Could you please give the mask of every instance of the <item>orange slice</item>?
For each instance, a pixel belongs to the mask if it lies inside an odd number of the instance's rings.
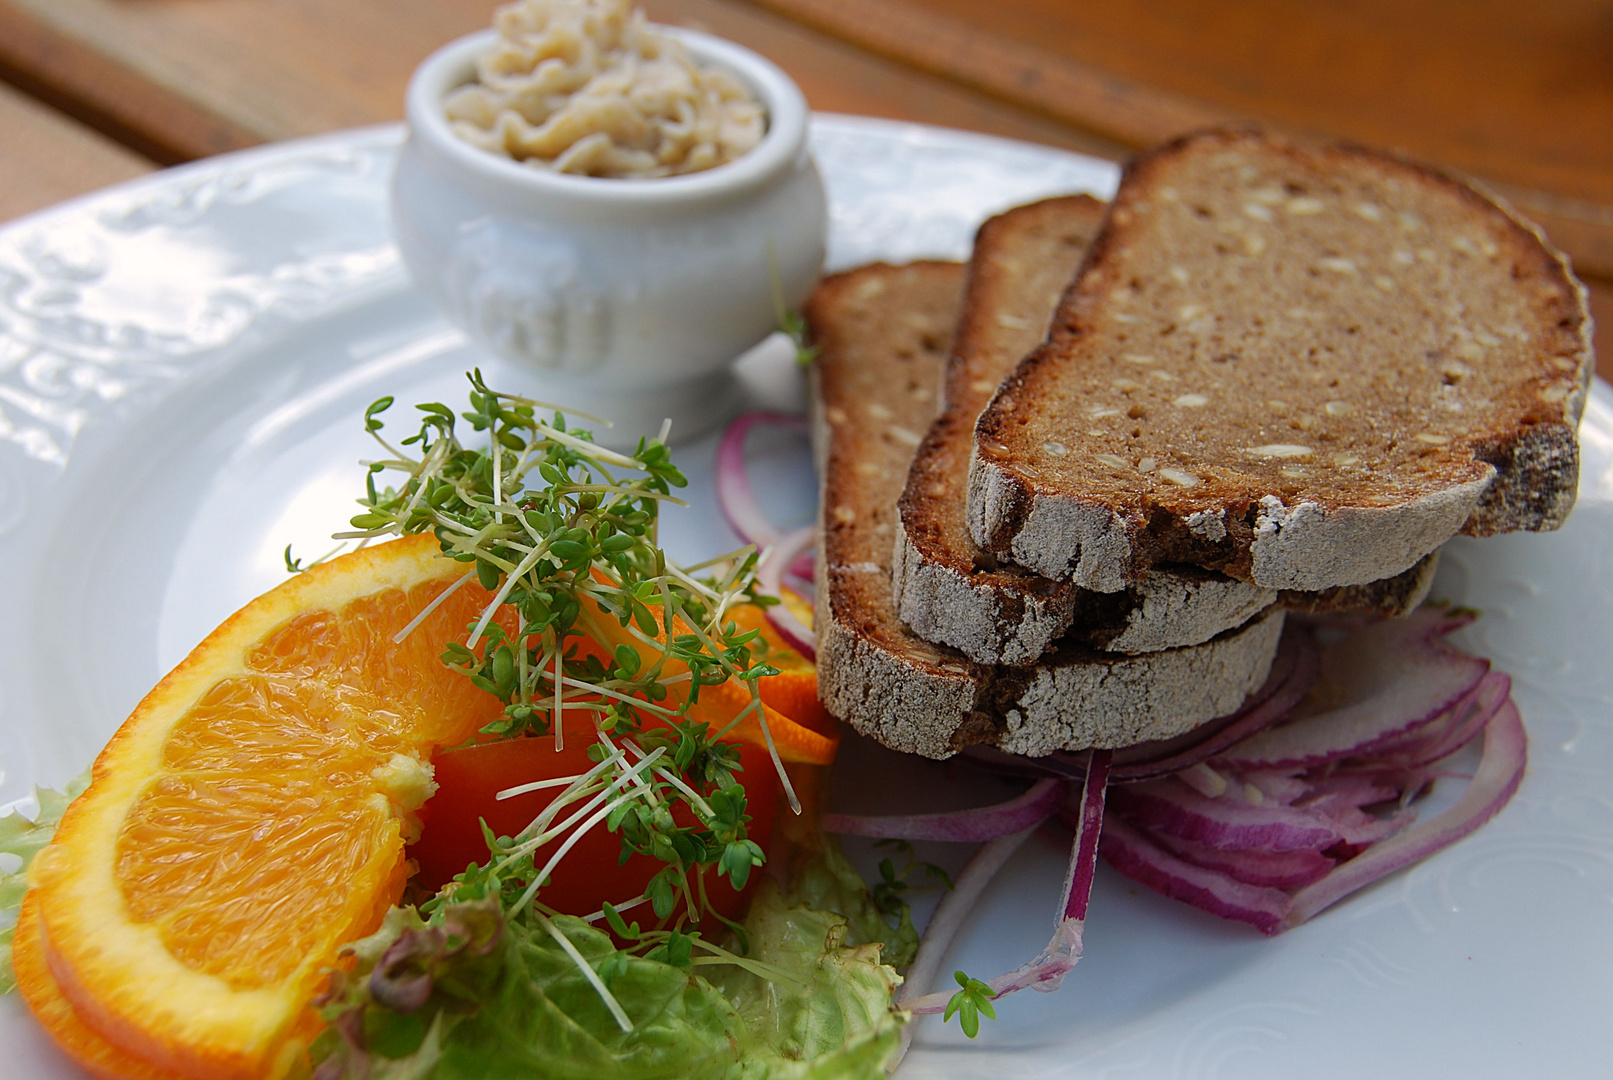
[[[85,1024],[62,995],[48,967],[38,923],[37,894],[31,893],[24,898],[14,935],[12,958],[18,989],[40,1023],[62,1049],[93,1075],[104,1080],[185,1080],[179,1074],[155,1066],[110,1043]]]
[[[500,715],[501,704],[438,661],[444,643],[459,639],[490,598],[472,579],[438,604],[400,645],[391,640],[466,572],[466,565],[441,557],[434,537],[415,536],[365,549],[313,569],[257,599],[218,628],[145,698],[96,760],[91,787],[67,810],[53,843],[30,866],[32,889],[18,930],[19,984],[33,1009],[64,1049],[97,1075],[147,1080],[281,1077],[305,1068],[305,1046],[320,1025],[307,1005],[343,944],[371,932],[402,891],[414,813],[432,791],[427,763],[435,749],[463,742]],[[812,667],[780,654],[786,673],[762,682],[770,730],[785,762],[827,764],[838,740],[835,724],[817,705]],[[720,729],[751,701],[748,686],[732,682],[703,689],[697,715]],[[760,725],[753,713],[729,737],[760,744]],[[614,635],[621,627],[601,611],[597,623]]]
[[[766,622],[761,609],[745,603],[730,610],[729,617],[742,631],[757,628],[780,655],[768,657],[782,674],[762,679],[757,686],[763,701],[761,716],[753,709],[724,736],[728,740],[764,745],[763,718],[783,763],[825,765],[833,760],[838,744],[838,723],[818,704],[814,666],[789,649]],[[714,732],[724,730],[732,719],[752,703],[749,685],[732,678],[724,684],[701,687],[697,703],[687,713],[693,719],[708,723]],[[586,630],[611,650],[622,643],[639,652],[642,664],[649,665],[661,660],[661,652],[620,625],[619,621],[598,605],[591,602],[584,607]],[[686,698],[688,682],[669,684],[669,706],[676,707]],[[674,678],[688,670],[684,665],[670,660],[663,669],[663,679]],[[690,626],[680,618],[673,622],[673,635],[691,634]],[[665,619],[660,608],[650,610],[660,620],[664,641]]]
[[[431,792],[426,760],[436,747],[461,742],[500,713],[500,703],[437,661],[443,643],[458,636],[489,597],[472,580],[441,605],[399,646],[390,639],[467,568],[440,555],[434,537],[417,536],[373,547],[314,568],[257,599],[218,628],[146,697],[96,760],[91,787],[68,808],[55,839],[30,868],[45,961],[77,1019],[120,1051],[157,1068],[192,1077],[276,1077],[298,1067],[312,1019],[306,1006],[342,944],[372,931],[402,890],[410,815]]]

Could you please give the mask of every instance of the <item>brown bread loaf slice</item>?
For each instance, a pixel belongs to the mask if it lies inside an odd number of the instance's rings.
[[[1142,156],[1128,167],[1108,220],[1061,305],[1048,338],[1001,387],[976,426],[969,494],[971,532],[983,548],[1033,571],[1101,591],[1119,591],[1156,563],[1190,562],[1269,588],[1316,590],[1371,581],[1409,569],[1451,535],[1555,528],[1572,508],[1578,473],[1577,425],[1592,370],[1584,292],[1538,234],[1471,188],[1438,172],[1355,147],[1305,147],[1248,129],[1189,135]]]
[[[1050,199],[1009,210],[982,225],[967,272],[963,304],[944,381],[944,410],[930,426],[912,461],[900,503],[893,571],[895,601],[902,621],[924,639],[957,648],[978,662],[1018,664],[1033,660],[1066,633],[1104,651],[1138,653],[1198,643],[1245,622],[1280,597],[1285,606],[1314,612],[1344,609],[1401,615],[1421,602],[1432,579],[1435,560],[1432,556],[1397,579],[1315,593],[1282,593],[1188,566],[1159,567],[1118,593],[1097,593],[996,561],[973,542],[967,520],[967,479],[975,422],[1003,378],[1042,340],[1059,299],[1103,221],[1106,205],[1085,195]]]
[[[1017,754],[1042,755],[1057,749],[1123,745],[1177,734],[1232,710],[1265,679],[1282,627],[1282,612],[1271,611],[1202,645],[1128,658],[1065,644],[1032,666],[1013,668],[975,664],[956,650],[931,644],[902,626],[892,602],[890,577],[896,510],[913,447],[938,411],[942,377],[963,281],[958,264],[919,263],[903,266],[874,265],[827,278],[809,300],[804,313],[820,354],[812,369],[814,447],[821,481],[816,610],[820,696],[831,712],[890,747],[939,759],[971,743],[990,743]]]

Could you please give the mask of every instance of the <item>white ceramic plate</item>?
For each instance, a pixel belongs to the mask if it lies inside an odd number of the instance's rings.
[[[521,389],[528,379],[473,351],[410,290],[387,235],[385,186],[401,131],[390,126],[226,156],[103,192],[0,230],[0,805],[25,798],[33,782],[58,786],[81,770],[146,690],[229,612],[283,579],[282,548],[318,555],[362,484],[361,409],[383,393],[404,402],[463,400],[462,370],[479,362],[493,385]],[[1561,533],[1452,543],[1435,593],[1487,611],[1464,642],[1509,672],[1532,737],[1530,771],[1514,803],[1478,835],[1274,940],[1162,899],[1101,870],[1088,924],[1087,955],[1059,993],[1010,998],[974,1044],[928,1019],[902,1072],[907,1077],[1427,1077],[1607,1076],[1613,1063],[1613,741],[1613,397],[1598,383],[1586,417],[1580,506]],[[1054,192],[1113,190],[1113,166],[1045,148],[908,125],[823,116],[812,139],[832,197],[831,264],[966,255],[974,227],[989,213]],[[993,887],[947,965],[989,975],[1029,958],[1047,939],[1065,856],[1052,832],[1032,842]],[[693,507],[670,514],[665,533],[675,558],[699,558],[733,544],[713,507],[713,440],[679,448]],[[0,1003],[0,1046],[8,1077],[78,1078],[13,998]],[[783,524],[809,520],[813,482],[797,450],[762,440],[756,469],[769,508]],[[744,365],[756,402],[800,408],[800,380],[779,350],[764,350]]]

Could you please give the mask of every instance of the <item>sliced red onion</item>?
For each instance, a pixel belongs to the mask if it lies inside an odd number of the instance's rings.
[[[1388,838],[1414,822],[1417,815],[1414,809],[1406,808],[1386,818],[1378,818],[1357,807],[1348,807],[1330,811],[1323,814],[1341,836],[1343,844],[1355,849],[1360,849]]]
[[[1320,703],[1303,703],[1290,721],[1242,741],[1219,754],[1218,761],[1243,770],[1312,766],[1363,753],[1399,738],[1448,711],[1475,688],[1488,672],[1489,662],[1464,654],[1443,642],[1441,637],[1470,620],[1425,607],[1405,619],[1381,621],[1356,631],[1323,648]]]
[[[1172,777],[1117,788],[1113,796],[1113,810],[1129,821],[1153,832],[1161,832],[1189,841],[1223,849],[1258,849],[1272,851],[1319,850],[1345,838],[1341,833],[1321,815],[1282,805],[1252,805],[1239,797],[1208,798]]]
[[[736,417],[725,430],[718,446],[715,467],[716,496],[719,507],[730,528],[745,542],[764,548],[779,542],[783,535],[765,516],[755,498],[746,472],[745,453],[746,439],[752,427],[762,423],[804,431],[807,425],[803,418],[787,414],[767,412],[750,412]],[[786,571],[797,577],[809,580],[813,575],[812,560],[798,552]]]
[[[1102,848],[1104,857],[1119,872],[1165,895],[1216,915],[1248,923],[1267,934],[1278,933],[1290,911],[1289,894],[1275,888],[1244,883],[1223,872],[1191,864],[1164,851],[1123,821],[1112,817],[1105,825]]]
[[[1299,924],[1349,894],[1401,868],[1426,857],[1466,837],[1498,813],[1517,790],[1527,765],[1527,737],[1515,704],[1507,698],[1484,728],[1482,757],[1472,780],[1454,805],[1438,815],[1373,846],[1337,868],[1326,877],[1294,894],[1290,907],[1277,929],[1285,929]]]
[[[1397,767],[1408,771],[1421,769],[1448,756],[1472,741],[1509,699],[1511,680],[1505,673],[1491,671],[1470,694],[1434,723],[1415,733],[1415,737],[1399,740],[1376,753],[1374,764],[1380,768]]]
[[[1079,818],[1074,824],[1075,835],[1065,886],[1064,920],[1084,920],[1088,909],[1095,870],[1100,837],[1103,826],[1109,779],[1112,774],[1112,751],[1093,751],[1087,779],[1083,787]]]
[[[1334,868],[1335,860],[1317,851],[1303,850],[1284,852],[1244,851],[1227,851],[1178,839],[1164,834],[1150,834],[1149,840],[1171,855],[1196,866],[1222,873],[1245,884],[1283,889],[1299,888],[1319,880]]]
[[[1301,796],[1288,800],[1289,804],[1320,812],[1346,807],[1353,808],[1368,806],[1399,798],[1405,785],[1393,782],[1376,769],[1337,772],[1308,781],[1286,776],[1302,787]],[[1254,776],[1248,782],[1259,782]]]
[[[1056,990],[1081,957],[1085,919],[1094,878],[1099,838],[1104,826],[1104,808],[1112,755],[1111,751],[1093,751],[1083,791],[1062,902],[1052,939],[1034,959],[1010,972],[987,981],[994,999],[1029,987],[1043,991]],[[962,920],[962,913],[948,915],[945,937],[932,933],[949,901],[963,890],[962,874],[956,891],[944,899],[926,931],[906,985],[915,988],[933,984],[944,953]],[[916,1014],[943,1012],[953,993],[944,991],[901,999],[900,1006]],[[1014,838],[985,845],[977,855],[977,859],[994,845]],[[968,901],[970,906],[983,888],[982,882]],[[992,874],[1007,859],[1004,855],[992,870]],[[964,874],[974,866],[973,859]]]
[[[815,537],[815,527],[806,526],[787,535],[765,550],[756,570],[756,581],[763,591],[775,595],[782,595],[782,576],[785,568],[802,552],[811,547]],[[764,609],[765,618],[790,646],[808,660],[816,660],[816,635],[813,629],[805,625],[783,602]]]
[[[986,842],[1020,832],[1045,820],[1058,811],[1068,797],[1064,780],[1044,778],[1013,799],[994,805],[954,812],[912,815],[866,816],[826,813],[821,820],[823,829],[833,833],[895,839]]]

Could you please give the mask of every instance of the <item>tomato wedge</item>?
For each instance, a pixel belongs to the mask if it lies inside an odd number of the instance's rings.
[[[563,748],[557,752],[550,737],[501,740],[440,753],[432,760],[438,790],[419,812],[424,833],[409,850],[419,867],[417,882],[434,890],[468,867],[489,858],[481,821],[500,836],[515,836],[564,789],[556,787],[498,800],[498,792],[536,781],[579,775],[593,766],[586,750],[597,738],[583,716],[568,722]],[[730,614],[742,630],[759,629],[770,646],[767,660],[781,672],[757,683],[768,727],[781,759],[792,765],[827,765],[838,746],[837,723],[818,702],[814,666],[783,644],[754,605],[740,605]],[[620,837],[599,825],[576,842],[540,894],[544,904],[569,914],[592,914],[606,901],[618,905],[637,898],[664,864],[651,856],[631,855],[623,862]],[[777,772],[767,750],[760,720],[753,711],[723,738],[739,745],[741,770],[736,777],[746,791],[750,838],[768,851],[782,793]],[[731,679],[727,684],[703,687],[689,718],[721,731],[752,702],[748,685]],[[623,630],[615,619],[596,607],[587,627],[604,651],[622,643],[639,650],[646,664],[660,658],[655,649]],[[742,916],[748,895],[708,870],[704,884],[712,907],[728,919]],[[668,704],[679,704],[688,684],[674,684]],[[558,840],[538,850],[539,865],[563,842]],[[674,631],[688,632],[679,622]]]

